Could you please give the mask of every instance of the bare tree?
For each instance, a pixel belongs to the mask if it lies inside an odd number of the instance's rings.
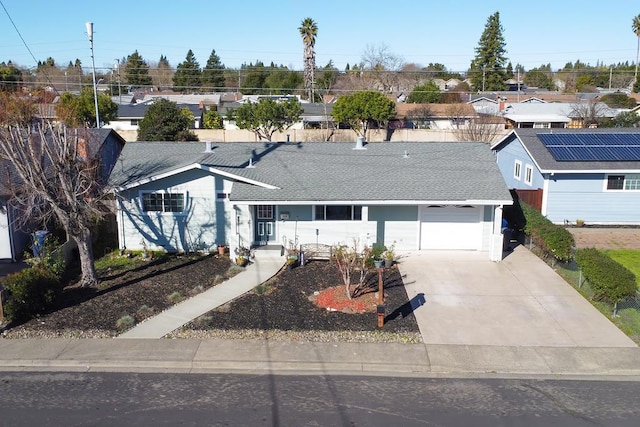
[[[101,162],[91,158],[89,146],[91,137],[88,130],[76,130],[39,124],[32,128],[19,126],[3,128],[0,132],[0,160],[5,160],[0,176],[7,177],[5,184],[11,193],[11,203],[22,210],[21,225],[25,225],[27,221],[46,223],[54,219],[63,227],[69,237],[77,244],[82,270],[80,285],[84,287],[97,284],[97,277],[93,261],[91,225],[110,211],[108,201],[109,194],[101,176],[102,169]]]
[[[373,45],[367,45],[362,56],[362,61],[364,66],[368,71],[370,76],[383,92],[389,92],[398,87],[399,85],[400,71],[404,64],[403,59],[390,51],[388,45],[382,44],[377,46]]]
[[[491,143],[504,133],[505,125],[504,119],[500,117],[488,115],[478,115],[470,116],[464,109],[465,104],[451,104],[447,109],[447,113],[450,117],[452,121],[454,134],[459,141],[470,141]]]
[[[608,107],[604,103],[600,102],[596,98],[571,104],[572,110],[570,114],[571,118],[579,122],[582,128],[586,128],[597,127],[605,116],[605,111]]]

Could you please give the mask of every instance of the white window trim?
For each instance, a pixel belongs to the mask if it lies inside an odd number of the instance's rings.
[[[608,192],[640,192],[640,188],[638,189],[626,189],[627,180],[627,176],[633,175],[636,176],[640,174],[634,173],[611,173],[609,174],[605,174],[603,185],[603,191]],[[608,182],[609,176],[620,176],[620,175],[624,177],[623,182],[623,189],[608,189]]]
[[[519,160],[515,160],[514,165],[514,170],[513,175],[514,173],[514,178],[518,180],[521,180],[522,176],[522,162]]]
[[[348,222],[360,222],[364,221],[364,206],[360,205],[338,205],[341,206],[351,206],[352,210],[351,215],[352,213],[352,219],[336,220],[326,220],[326,207],[334,205],[328,205],[324,204],[322,205],[313,205],[312,217],[314,221],[329,222],[341,222],[339,221]],[[325,218],[321,219],[317,218],[316,213],[316,208],[319,206],[323,206],[324,214]],[[361,211],[361,219],[355,219],[355,212],[357,207],[360,207]]]
[[[526,164],[525,169],[524,183],[530,186],[531,186],[533,182],[533,168],[530,164]]]
[[[139,191],[139,201],[140,205],[139,207],[140,211],[145,215],[152,215],[175,216],[184,216],[188,213],[186,210],[188,198],[188,192],[182,191],[156,190],[158,191]],[[148,211],[144,210],[144,203],[143,198],[144,194],[183,194],[183,210],[180,212]]]

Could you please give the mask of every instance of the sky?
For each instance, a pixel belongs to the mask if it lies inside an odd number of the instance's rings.
[[[640,3],[635,0],[582,1],[566,0],[523,2],[496,0],[459,0],[455,2],[416,0],[400,2],[373,0],[277,0],[193,0],[186,2],[154,0],[118,0],[98,1],[58,0],[0,0],[0,62],[11,62],[29,68],[51,56],[59,67],[80,59],[85,70],[91,66],[91,52],[85,22],[93,22],[95,67],[106,72],[136,50],[147,63],[154,64],[164,54],[173,68],[184,60],[190,48],[202,67],[214,49],[227,69],[261,60],[266,66],[272,62],[302,71],[303,44],[298,29],[302,20],[310,16],[318,25],[315,49],[317,66],[325,66],[330,60],[339,69],[361,62],[366,49],[383,47],[406,62],[425,66],[431,63],[442,63],[449,71],[460,72],[468,69],[489,16],[499,11],[509,61],[514,65],[521,64],[527,69],[550,63],[554,70],[577,60],[593,65],[624,62],[635,63],[638,40],[631,28],[632,18],[640,13]]]

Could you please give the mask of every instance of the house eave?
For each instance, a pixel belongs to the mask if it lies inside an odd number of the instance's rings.
[[[395,206],[418,205],[481,205],[485,206],[508,205],[512,205],[514,201],[510,199],[498,200],[402,200],[306,200],[302,201],[292,200],[235,200],[230,196],[230,201],[235,204],[242,205],[263,205],[267,204],[280,205],[391,205]]]
[[[269,189],[278,189],[278,187],[234,174],[215,168],[205,166],[199,163],[196,163],[185,166],[163,173],[155,175],[123,185],[114,187],[119,191],[128,190],[155,181],[169,177],[191,170],[201,170],[228,178],[234,180],[239,181]]]

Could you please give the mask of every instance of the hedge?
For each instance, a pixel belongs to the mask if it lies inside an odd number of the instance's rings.
[[[594,248],[579,249],[576,253],[576,260],[579,266],[590,285],[594,293],[593,299],[598,300],[607,301],[613,304],[623,301],[628,297],[635,295],[637,289],[635,275],[625,267],[614,260],[604,253]]]
[[[522,209],[526,219],[526,224],[524,230],[526,234],[530,236],[533,242],[540,247],[543,252],[561,262],[567,262],[572,260],[575,243],[574,237],[568,230],[561,226],[553,223],[532,207],[524,203],[521,203]]]
[[[8,321],[18,321],[27,320],[46,311],[50,306],[61,289],[61,282],[58,276],[48,269],[40,267],[32,267],[9,275],[2,279],[2,283],[9,293],[9,297],[7,301],[4,305],[4,314]]]

